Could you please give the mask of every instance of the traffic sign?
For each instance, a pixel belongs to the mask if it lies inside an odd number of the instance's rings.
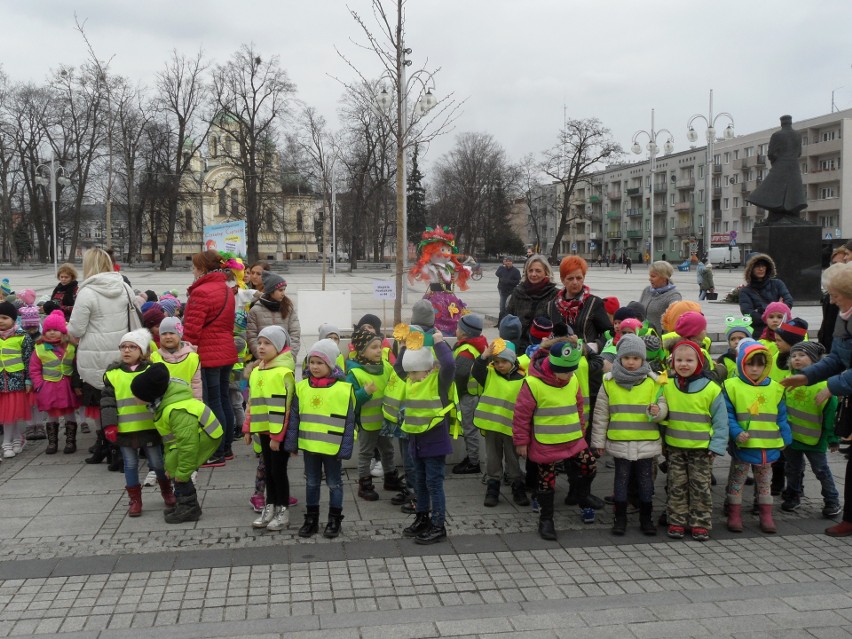
[[[572,242],[571,246],[571,250],[574,251],[578,250],[577,249],[577,245],[576,242]]]
[[[732,238],[729,244],[729,245],[731,248],[736,247],[736,240]]]
[[[596,248],[596,242],[592,241],[590,243],[590,250],[595,250]]]
[[[834,236],[839,239],[841,238],[841,229],[839,228],[835,228],[835,231]]]
[[[737,238],[737,231],[733,230],[732,229],[729,234],[731,240],[736,240]]]
[[[832,240],[833,238],[832,233],[829,232],[828,234],[827,232],[824,238],[826,240]]]

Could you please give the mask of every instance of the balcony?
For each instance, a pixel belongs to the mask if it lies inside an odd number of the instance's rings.
[[[756,165],[765,166],[766,162],[766,155],[764,154],[758,154],[756,157]]]
[[[656,238],[665,238],[667,235],[667,229],[663,227],[658,227],[653,229],[653,236]]]
[[[626,217],[642,217],[643,213],[643,208],[628,208],[626,211]]]
[[[832,140],[813,142],[803,149],[806,151],[807,155],[812,156],[818,154],[823,154],[841,150],[842,146],[842,139],[838,137]]]
[[[732,167],[736,170],[742,170],[747,168],[748,163],[747,158],[741,158],[733,161]]]
[[[619,200],[622,198],[622,194],[620,190],[613,190],[607,192],[607,198],[610,200]]]
[[[676,185],[676,189],[691,189],[695,187],[695,177],[687,177],[689,178],[684,178],[677,180]]]
[[[683,227],[676,227],[674,230],[674,235],[680,237],[690,236],[692,233],[692,229],[688,225]]]
[[[831,198],[819,199],[808,199],[808,212],[825,211],[834,211],[840,209],[840,198],[836,197]]]
[[[712,197],[715,199],[721,198],[722,192],[722,187],[713,187],[712,192]]]
[[[627,238],[641,238],[643,234],[642,230],[641,229],[639,230],[628,230],[626,233]]]
[[[740,216],[743,217],[747,217],[748,215],[748,208],[747,206],[744,206],[740,207]]]
[[[692,212],[693,208],[693,203],[688,201],[684,202],[677,202],[674,206],[675,211],[684,212]]]
[[[716,221],[721,221],[722,217],[722,213],[721,209],[713,209],[713,220]]]
[[[600,203],[601,199],[601,197],[597,195],[592,195],[588,198],[588,202],[591,203],[595,204],[596,203]]]
[[[661,206],[663,207],[658,206],[658,207],[654,209],[653,214],[654,216],[658,216],[662,215],[663,216],[667,214],[668,210],[666,206]]]
[[[718,164],[714,163],[712,171],[714,175],[718,175],[722,173],[722,164]]]
[[[617,220],[621,219],[621,212],[616,210],[612,210],[614,211],[607,211],[606,218],[612,220]]]
[[[841,174],[840,169],[830,169],[826,170],[818,168],[810,170],[807,174],[803,176],[803,183],[808,184],[812,184],[830,182],[836,182],[840,180]]]
[[[667,192],[668,188],[668,184],[665,182],[662,182],[653,184],[653,193],[663,193]]]
[[[621,232],[619,231],[607,231],[607,239],[620,239],[621,237]]]
[[[747,181],[744,180],[743,182],[739,183],[739,191],[742,193],[748,193],[750,190],[747,184]]]
[[[641,195],[641,187],[637,187],[633,188],[629,188],[627,189],[627,193],[628,197],[637,196]]]

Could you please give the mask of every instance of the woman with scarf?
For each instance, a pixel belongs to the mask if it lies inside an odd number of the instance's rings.
[[[776,278],[777,270],[774,262],[770,256],[758,252],[750,258],[744,270],[746,285],[740,289],[739,300],[740,309],[743,315],[751,316],[752,322],[751,328],[756,339],[761,335],[766,326],[763,315],[767,305],[773,302],[783,302],[792,310],[794,301],[783,281]]]
[[[511,295],[507,304],[506,315],[514,315],[520,319],[522,327],[522,334],[515,344],[518,353],[523,353],[529,345],[529,331],[535,318],[540,315],[544,315],[548,304],[558,294],[558,289],[552,281],[552,270],[546,258],[539,254],[531,254],[524,265],[524,270],[522,279]]]
[[[671,303],[679,301],[683,298],[672,282],[673,268],[669,262],[657,261],[650,266],[649,273],[649,279],[650,285],[643,290],[639,302],[645,309],[646,319],[650,325],[658,334],[662,334],[661,317]]]

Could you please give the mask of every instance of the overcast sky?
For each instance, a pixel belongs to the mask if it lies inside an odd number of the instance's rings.
[[[777,126],[780,114],[791,113],[795,120],[830,112],[832,89],[839,109],[852,108],[852,3],[848,0],[718,0],[711,2],[648,0],[595,1],[543,0],[407,0],[406,42],[416,69],[428,57],[430,68],[442,67],[436,81],[438,98],[451,93],[466,101],[453,133],[433,144],[426,159],[427,165],[449,150],[457,133],[471,131],[491,133],[514,161],[531,152],[538,154],[553,144],[563,120],[563,105],[569,118],[599,117],[626,149],[635,131],[650,128],[650,110],[655,107],[657,129],[669,128],[675,136],[675,150],[687,149],[686,122],[693,113],[708,113],[708,92],[713,87],[716,111],[730,111],[740,134]],[[351,80],[353,74],[335,52],[335,46],[352,57],[367,77],[380,75],[379,62],[350,41],[365,42],[343,0],[254,0],[241,2],[217,0],[5,0],[0,3],[0,19],[6,27],[0,46],[3,68],[13,80],[42,81],[59,62],[77,65],[86,60],[86,48],[74,25],[74,12],[87,21],[86,30],[101,60],[113,56],[111,69],[150,86],[173,48],[190,55],[201,47],[214,62],[225,61],[242,43],[254,42],[262,55],[278,55],[304,102],[316,106],[335,128],[341,85],[329,75]],[[348,5],[372,23],[369,0],[349,0]]]

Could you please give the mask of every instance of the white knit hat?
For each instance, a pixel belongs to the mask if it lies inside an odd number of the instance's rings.
[[[405,372],[430,371],[434,365],[434,359],[432,350],[428,345],[415,350],[407,349],[403,352],[402,367]]]
[[[144,354],[148,353],[153,339],[151,334],[146,328],[141,328],[129,332],[122,336],[119,345],[129,342],[138,346],[142,352]]]

